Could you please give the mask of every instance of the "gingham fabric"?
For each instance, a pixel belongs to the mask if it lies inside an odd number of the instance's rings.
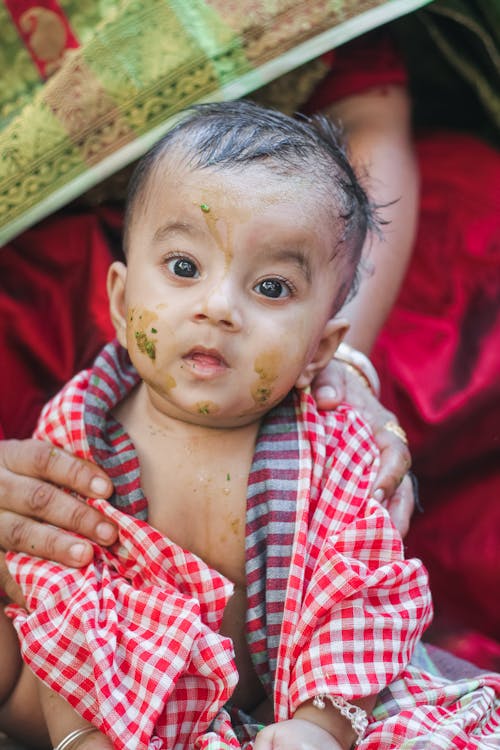
[[[295,395],[263,423],[249,480],[247,531],[247,576],[249,583],[248,640],[257,670],[267,672],[266,687],[273,693],[276,720],[288,719],[302,702],[321,692],[352,699],[384,690],[360,748],[491,748],[500,746],[500,676],[492,675],[450,683],[407,664],[432,611],[425,572],[420,561],[403,559],[402,545],[384,510],[368,496],[378,461],[368,430],[347,406],[331,414],[318,414],[308,394]],[[110,737],[115,748],[197,748],[201,750],[252,747],[257,725],[233,726],[237,712],[226,704],[238,679],[230,640],[218,634],[224,609],[233,589],[229,581],[138,519],[104,501],[89,500],[120,525],[120,541],[110,550],[95,548],[95,562],[79,571],[19,554],[9,554],[9,567],[25,592],[29,614],[17,608],[14,615],[24,659],[41,679],[63,696],[82,715]],[[45,409],[36,435],[91,458],[89,441],[107,451],[100,425],[110,430],[108,445],[116,445],[125,487],[135,491],[140,479],[129,439],[108,412],[138,380],[123,352],[114,344],[107,347],[93,369],[79,374]],[[130,505],[136,514],[144,512],[140,491]],[[94,393],[92,415],[85,414],[90,391]]]

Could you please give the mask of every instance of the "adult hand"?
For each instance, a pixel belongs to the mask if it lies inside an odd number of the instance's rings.
[[[108,498],[112,491],[112,483],[103,471],[92,463],[74,457],[48,443],[36,440],[10,440],[0,442],[0,548],[28,553],[78,568],[90,562],[94,553],[88,538],[105,546],[116,540],[116,529],[98,511],[86,505],[84,501],[64,491],[61,486],[84,497],[90,496]],[[85,537],[77,539],[65,529]],[[2,575],[0,571],[0,585],[2,585]]]
[[[341,401],[346,401],[356,408],[371,427],[375,441],[380,451],[380,468],[375,481],[374,496],[379,502],[387,507],[393,522],[403,538],[407,532],[415,505],[412,483],[408,474],[411,464],[411,455],[405,442],[393,432],[387,429],[387,423],[397,424],[397,419],[393,413],[384,408],[358,376],[350,371],[341,361],[333,359],[328,366],[313,382],[313,394],[319,407],[323,409],[334,409]]]

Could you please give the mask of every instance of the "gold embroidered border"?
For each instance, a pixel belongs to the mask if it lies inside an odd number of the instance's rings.
[[[80,184],[87,190],[93,183],[81,179],[111,156],[123,154],[113,162],[115,170],[126,165],[132,155],[131,143],[143,143],[143,135],[152,132],[184,106],[203,99],[224,96],[224,88],[286,52],[364,11],[390,6],[404,13],[405,3],[400,0],[208,0],[190,0],[188,13],[182,0],[129,0],[115,5],[106,19],[82,47],[67,54],[63,65],[0,132],[0,243],[29,220],[34,221],[44,212],[64,203],[64,186]],[[422,5],[429,0],[406,0],[406,4]],[[253,90],[247,81],[246,93]],[[257,77],[251,85],[259,86]],[[296,66],[306,60],[297,59]]]

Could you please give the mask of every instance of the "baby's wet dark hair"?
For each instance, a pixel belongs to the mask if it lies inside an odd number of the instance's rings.
[[[170,151],[182,154],[188,167],[194,169],[214,168],[235,170],[259,164],[281,176],[304,175],[313,180],[318,189],[318,196],[336,223],[343,222],[343,230],[332,239],[332,258],[340,260],[345,271],[345,279],[336,295],[335,305],[338,309],[357,285],[357,273],[363,245],[368,232],[376,226],[375,212],[348,159],[340,130],[327,118],[321,115],[292,118],[278,111],[267,109],[245,99],[228,102],[199,104],[184,111],[180,120],[139,162],[129,184],[126,209],[124,235],[125,253],[128,249],[129,230],[154,168],[163,161]]]

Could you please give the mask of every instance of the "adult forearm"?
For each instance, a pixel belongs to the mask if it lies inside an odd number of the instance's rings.
[[[365,94],[350,97],[331,108],[327,114],[341,121],[345,129],[351,156],[373,201],[380,206],[379,216],[382,221],[380,236],[371,235],[364,249],[364,265],[357,294],[345,307],[343,312],[350,322],[351,327],[346,339],[351,345],[368,354],[398,295],[414,245],[417,223],[419,196],[419,182],[410,124],[410,104],[404,88],[393,86],[383,90],[376,89]]]

